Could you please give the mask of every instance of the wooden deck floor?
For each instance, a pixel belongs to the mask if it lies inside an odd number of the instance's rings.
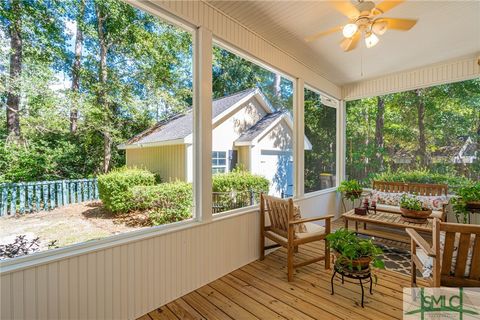
[[[365,294],[365,309],[360,307],[361,290],[358,284],[345,283],[343,286],[339,280],[335,281],[335,295],[331,295],[330,282],[332,270],[324,270],[323,262],[314,264],[298,269],[293,282],[287,282],[286,273],[286,251],[282,248],[266,256],[265,261],[256,261],[233,272],[201,288],[151,312],[139,319],[145,320],[166,319],[350,319],[402,319],[402,287],[409,287],[409,277],[390,271],[377,271],[378,283],[373,288],[373,295]],[[323,244],[316,243],[300,247],[297,262],[323,252]]]

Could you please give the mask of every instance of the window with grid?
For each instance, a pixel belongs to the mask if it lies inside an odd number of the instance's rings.
[[[220,173],[224,173],[227,171],[226,158],[226,152],[224,151],[213,151],[212,154],[212,174]]]

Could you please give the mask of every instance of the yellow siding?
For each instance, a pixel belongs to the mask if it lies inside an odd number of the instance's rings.
[[[245,146],[238,148],[238,163],[242,165],[246,170],[250,170],[249,163],[249,147]]]
[[[175,180],[185,180],[186,172],[185,145],[170,145],[172,146],[152,147],[148,147],[136,149],[126,149],[126,162],[127,166],[132,167],[144,168],[160,175],[164,182]]]

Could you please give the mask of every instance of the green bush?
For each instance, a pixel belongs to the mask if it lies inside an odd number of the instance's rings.
[[[178,182],[163,183],[151,186],[137,186],[132,188],[129,200],[130,206],[134,209],[143,210],[147,210],[150,219],[154,225],[159,225],[183,220],[191,217],[191,213],[193,205],[193,192],[191,184],[184,182],[176,181]]]
[[[131,196],[132,188],[136,186],[150,186],[155,184],[155,175],[147,170],[123,167],[123,168],[116,169],[106,174],[100,175],[98,178],[99,195],[106,209],[116,213],[119,212],[127,212],[133,209],[134,204],[131,200]]]
[[[434,173],[427,170],[413,170],[409,171],[397,171],[395,172],[389,171],[382,173],[377,174],[371,179],[378,181],[401,182],[423,183],[428,184],[448,184],[450,192],[456,192],[460,188],[468,184],[469,184],[469,179],[451,174],[446,174]]]
[[[243,170],[235,170],[228,173],[224,173],[213,175],[212,180],[213,192],[229,192],[234,191],[241,192],[252,191],[257,195],[261,192],[268,192],[269,188],[269,180],[261,176],[253,174],[247,171]]]

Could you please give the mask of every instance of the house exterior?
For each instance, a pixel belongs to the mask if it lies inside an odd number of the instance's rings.
[[[459,137],[459,143],[455,145],[442,147],[435,151],[432,155],[432,161],[436,163],[441,162],[448,162],[458,164],[472,164],[477,159],[478,155],[478,146],[471,137],[467,136]]]
[[[293,123],[290,113],[276,109],[258,88],[252,88],[213,101],[212,108],[212,174],[228,172],[239,166],[253,173],[264,176],[271,182],[270,193],[276,195],[286,194],[293,195]],[[192,111],[185,114],[177,116],[159,123],[134,137],[118,147],[126,151],[126,160],[127,166],[145,168],[160,175],[163,181],[181,180],[190,182],[193,180]],[[305,150],[311,150],[311,144],[305,136]]]

